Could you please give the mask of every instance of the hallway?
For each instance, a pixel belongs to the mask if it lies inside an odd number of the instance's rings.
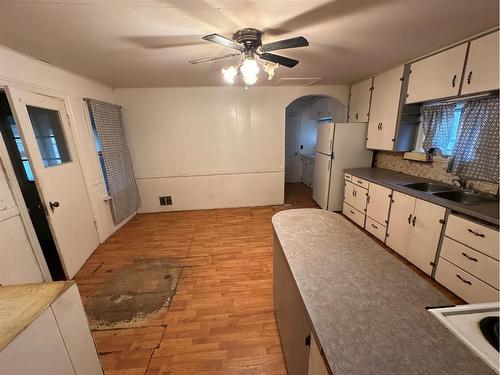
[[[310,189],[302,184],[292,184],[286,187],[286,206],[281,206],[193,211],[138,215],[98,248],[76,277],[85,308],[89,309],[90,297],[101,291],[120,270],[144,259],[160,259],[175,265],[184,266],[175,295],[169,308],[146,320],[143,326],[133,328],[98,330],[92,331],[106,375],[174,374],[286,374],[273,308],[272,293],[272,248],[273,234],[270,220],[273,214],[285,208],[315,207]]]

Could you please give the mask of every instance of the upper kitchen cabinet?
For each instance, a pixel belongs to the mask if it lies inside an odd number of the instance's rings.
[[[410,71],[407,97],[405,103],[417,103],[437,99],[456,96],[459,94],[460,85],[467,51],[467,43],[465,43],[416,62],[411,64]]]
[[[369,113],[370,107],[371,89],[373,81],[373,77],[364,81],[358,83],[351,86],[349,106],[348,122],[368,122]]]
[[[471,41],[467,60],[462,89],[462,94],[471,94],[499,89],[499,31],[495,32]]]
[[[412,106],[404,106],[404,95],[406,95],[408,67],[402,66],[397,67],[374,77],[368,126],[367,144],[367,148],[376,150],[399,151],[409,151],[413,148],[415,133],[418,121],[418,117],[411,115]]]

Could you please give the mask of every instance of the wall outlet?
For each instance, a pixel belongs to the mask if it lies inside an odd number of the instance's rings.
[[[161,196],[159,197],[160,205],[164,206],[167,205],[171,205],[173,204],[172,197],[170,196]]]

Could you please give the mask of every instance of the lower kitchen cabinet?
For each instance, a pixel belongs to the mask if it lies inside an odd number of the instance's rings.
[[[386,244],[392,249],[404,257],[406,257],[407,245],[409,235],[411,227],[410,226],[414,208],[415,206],[415,198],[399,192],[394,191],[392,195],[392,202],[386,240]]]
[[[386,226],[389,213],[389,209],[391,201],[392,194],[392,190],[384,187],[380,185],[374,183],[370,183],[368,191],[368,195],[366,211],[366,215],[375,221],[382,225]]]
[[[435,279],[451,291],[469,303],[499,301],[499,256],[498,229],[465,218],[451,213],[447,220],[443,241],[436,269]]]
[[[329,375],[329,371],[321,354],[321,350],[315,338],[313,333],[311,333],[310,344],[310,351],[309,360],[308,375]]]
[[[440,206],[397,192],[394,192],[386,244],[428,274],[431,275],[433,270],[435,258],[444,221],[446,209]]]
[[[0,373],[11,375],[26,375],[30,374],[51,375],[102,375],[103,373],[76,284],[73,284],[36,316],[33,321],[0,351]],[[3,303],[11,308],[19,309],[19,302],[15,300],[8,300]],[[24,320],[28,315],[25,311],[31,311],[31,307],[23,307]],[[38,306],[39,302],[31,300],[29,305]],[[28,288],[34,288],[42,284],[29,284]],[[27,324],[23,320],[20,324]]]
[[[301,160],[301,172],[302,170],[301,177],[301,181],[305,184],[311,188],[313,187],[314,161],[315,160],[308,158],[302,157]]]
[[[273,251],[273,296],[275,313],[285,360],[289,375],[308,375],[311,333],[312,329],[306,310],[291,272],[289,268],[279,241],[275,237]]]
[[[345,181],[344,202],[350,205],[350,206],[363,213],[364,216],[366,209],[367,197],[368,193],[366,188],[361,187],[349,181]]]
[[[435,259],[444,220],[446,209],[440,206],[418,199],[416,199],[412,221],[412,225],[409,236],[407,248],[407,259],[423,271],[430,275],[432,274]]]

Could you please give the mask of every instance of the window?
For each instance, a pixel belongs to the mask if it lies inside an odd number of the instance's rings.
[[[7,120],[12,132],[12,135],[14,139],[21,158],[26,178],[30,181],[34,181],[34,177],[33,175],[31,166],[25,150],[24,145],[21,138],[13,116],[7,116]]]
[[[444,156],[450,156],[453,150],[457,137],[460,122],[460,118],[464,102],[455,103],[455,107],[453,113],[453,122],[449,134],[444,142],[443,150],[440,150]],[[425,137],[422,120],[422,115],[421,118],[420,125],[418,129],[415,145],[415,151],[420,152],[426,152],[423,148]]]
[[[45,167],[49,167],[61,164],[66,162],[70,162],[71,160],[64,133],[58,111],[42,108],[30,106],[27,106],[27,110],[29,115],[35,136],[43,162]]]
[[[463,108],[464,103],[462,102],[457,104],[455,108],[454,113],[453,125],[450,138],[447,145],[446,150],[443,150],[444,155],[450,156],[452,152],[457,138],[457,137],[459,126],[461,113]]]
[[[101,142],[93,119],[91,116],[92,129],[94,137],[95,144],[98,155],[99,161],[103,175],[106,191],[109,192],[109,182],[108,177],[105,166],[103,152]]]

